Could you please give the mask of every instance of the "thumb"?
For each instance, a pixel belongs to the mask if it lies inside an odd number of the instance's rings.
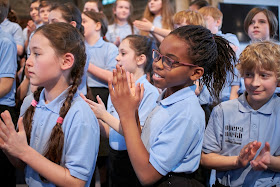
[[[265,144],[266,151],[269,151],[270,153],[270,145],[267,141]]]
[[[25,131],[23,121],[23,117],[20,117],[18,121],[18,126],[19,132],[24,132],[25,134]]]

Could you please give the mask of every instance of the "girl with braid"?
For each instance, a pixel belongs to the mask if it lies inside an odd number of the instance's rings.
[[[153,50],[153,80],[155,85],[163,90],[157,101],[157,105],[148,116],[140,133],[137,123],[137,111],[143,89],[139,83],[136,87],[135,94],[131,93],[127,82],[131,82],[127,77],[124,68],[119,66],[113,72],[113,78],[109,83],[109,89],[112,102],[119,116],[124,136],[129,157],[136,174],[139,180],[143,185],[164,186],[204,186],[193,178],[193,172],[199,167],[205,124],[204,113],[194,92],[195,88],[194,81],[202,78],[202,82],[207,86],[214,98],[219,99],[219,94],[225,83],[227,71],[233,72],[233,66],[231,61],[235,59],[235,54],[227,41],[221,37],[214,35],[207,29],[201,26],[188,25],[179,28],[171,32],[162,42],[158,51]]]
[[[25,169],[25,178],[28,186],[89,186],[94,169],[98,151],[100,134],[97,119],[85,101],[76,93],[82,77],[86,58],[85,49],[83,38],[77,29],[69,24],[63,23],[54,23],[40,27],[33,36],[30,44],[31,54],[27,61],[31,84],[39,87],[34,93],[34,98],[30,104],[28,97],[24,100],[24,106],[29,105],[26,111],[22,113],[18,123],[18,133],[13,129],[14,125],[8,112],[4,111],[1,115],[4,122],[0,121],[0,137],[1,141],[0,146],[13,164],[19,168]]]

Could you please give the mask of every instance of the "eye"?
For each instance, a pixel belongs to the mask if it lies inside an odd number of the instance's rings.
[[[253,76],[254,75],[250,72],[245,72],[244,77],[249,78]]]

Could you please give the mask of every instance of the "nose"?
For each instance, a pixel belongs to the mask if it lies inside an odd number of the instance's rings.
[[[161,60],[155,61],[157,60],[153,60],[153,69],[159,70],[163,70],[164,68],[162,61],[162,58],[159,59]]]
[[[26,65],[28,68],[32,66],[33,64],[33,63],[32,59],[31,54],[28,59],[26,61]]]
[[[251,85],[255,87],[261,86],[260,85],[261,80],[259,75],[255,75],[252,81]]]

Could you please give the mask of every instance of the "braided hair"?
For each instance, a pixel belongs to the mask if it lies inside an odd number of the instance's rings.
[[[48,39],[56,54],[60,56],[66,53],[70,53],[74,55],[75,60],[72,68],[70,73],[71,85],[68,91],[68,94],[61,108],[60,107],[59,116],[64,119],[71,106],[71,103],[74,96],[81,81],[81,77],[82,77],[86,59],[85,47],[83,37],[78,30],[71,25],[66,23],[54,23],[52,24],[45,25],[36,30],[35,34],[41,34]],[[62,129],[62,125],[58,121],[53,128],[44,154],[45,157],[57,164],[60,164],[64,142],[64,134]],[[24,126],[27,136],[28,143],[30,144],[32,126],[32,122],[35,111],[36,106],[31,105],[26,111],[23,118],[23,122]],[[39,101],[40,95],[43,88],[39,86],[34,93],[34,100]]]
[[[224,86],[228,72],[234,76],[234,68],[233,64],[235,64],[236,60],[235,52],[233,50],[230,46],[228,41],[220,36],[214,35],[207,29],[201,26],[195,25],[187,25],[179,28],[171,32],[170,35],[174,35],[180,38],[186,42],[189,46],[188,55],[193,63],[194,64],[204,68],[204,73],[202,77],[202,82],[208,89],[211,95],[218,102],[220,93]]]

